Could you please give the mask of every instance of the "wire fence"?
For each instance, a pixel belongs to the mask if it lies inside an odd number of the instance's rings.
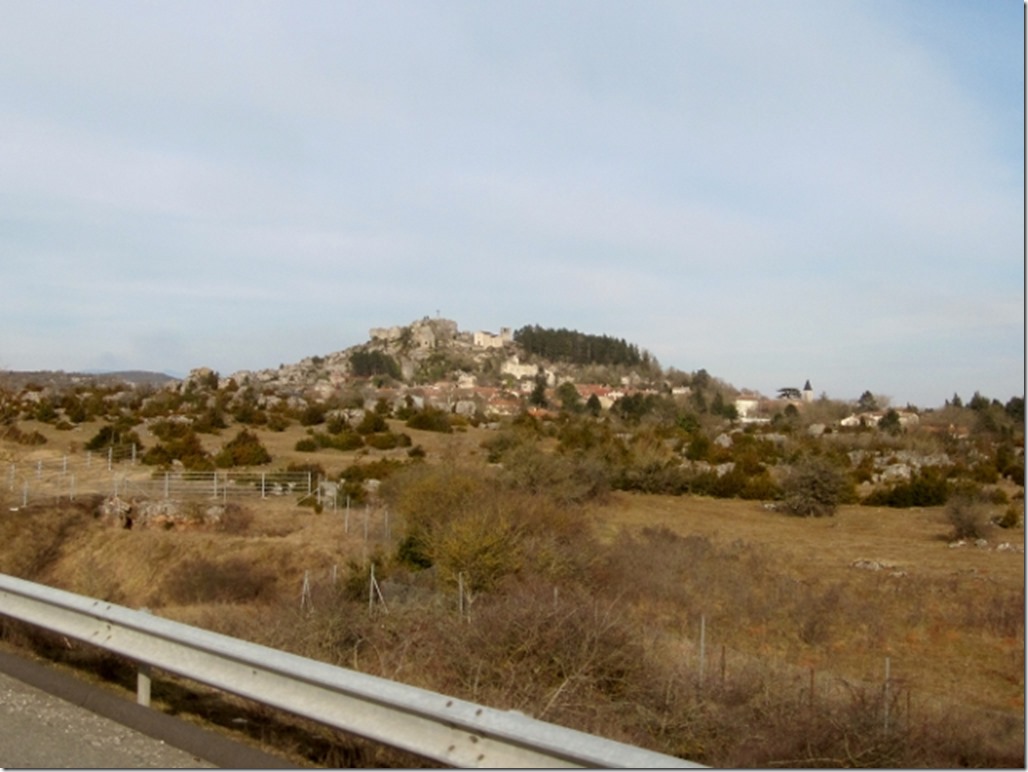
[[[182,500],[205,499],[229,500],[244,497],[268,499],[272,497],[295,496],[302,499],[320,495],[317,483],[310,471],[222,470],[199,471],[158,469],[140,464],[133,446],[116,454],[115,449],[102,453],[87,452],[82,455],[42,458],[31,461],[9,462],[3,472],[3,488],[10,500],[23,506],[43,500],[74,500],[80,496],[95,494],[120,497],[158,498]]]

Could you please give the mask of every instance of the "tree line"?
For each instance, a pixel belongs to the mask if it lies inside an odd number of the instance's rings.
[[[550,360],[582,365],[649,366],[652,362],[651,356],[636,345],[611,336],[586,334],[576,330],[544,328],[536,324],[520,328],[514,334],[514,340],[528,353]]]

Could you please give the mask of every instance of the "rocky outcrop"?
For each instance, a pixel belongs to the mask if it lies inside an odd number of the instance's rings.
[[[130,529],[145,529],[152,528],[171,529],[195,529],[220,525],[225,513],[225,505],[217,503],[190,502],[167,499],[126,499],[116,496],[111,496],[103,500],[99,506],[98,512],[101,522],[106,526]]]

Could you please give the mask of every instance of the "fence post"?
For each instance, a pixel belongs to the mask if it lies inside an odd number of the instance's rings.
[[[883,689],[883,727],[885,732],[888,732],[890,719],[889,712],[890,708],[889,704],[890,692],[890,675],[891,665],[890,656],[885,656],[885,675]]]
[[[701,689],[703,685],[705,663],[705,615],[701,615],[700,626],[700,644],[699,655],[698,682]]]
[[[261,476],[261,498],[264,499],[266,498],[266,473],[262,471]]]
[[[373,610],[375,582],[376,584],[375,575],[375,570],[374,562],[371,562],[370,567],[369,596],[369,615]]]

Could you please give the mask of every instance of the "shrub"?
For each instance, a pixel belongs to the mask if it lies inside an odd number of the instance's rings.
[[[961,493],[954,496],[950,501],[945,510],[946,519],[953,526],[952,539],[979,539],[985,537],[990,527],[990,515],[988,505],[982,496],[971,493]]]
[[[156,466],[168,466],[174,461],[180,461],[186,469],[197,471],[214,469],[214,465],[209,455],[203,446],[197,434],[188,426],[177,425],[183,428],[172,431],[166,428],[160,429],[166,439],[146,452],[141,459],[144,464]]]
[[[387,432],[389,427],[384,417],[377,412],[371,411],[366,411],[362,419],[357,426],[356,430],[359,434],[366,435]]]
[[[355,351],[350,357],[350,364],[354,375],[358,377],[370,377],[376,375],[385,375],[398,380],[401,376],[401,371],[394,358],[382,352],[374,350],[370,351]]]
[[[215,462],[218,467],[224,468],[236,466],[257,466],[268,463],[272,460],[270,454],[255,434],[243,429],[238,433],[236,437],[226,444],[223,449],[215,458]]]
[[[230,534],[241,534],[247,532],[250,528],[254,519],[254,513],[250,510],[241,506],[236,503],[227,503],[217,526],[218,530]]]
[[[589,456],[572,456],[546,453],[534,444],[521,444],[504,456],[504,470],[501,479],[512,488],[536,494],[543,494],[565,504],[573,504],[601,498],[609,492],[608,476],[602,462]]]
[[[321,424],[325,422],[326,414],[326,409],[324,405],[318,404],[310,404],[304,409],[300,415],[300,423],[304,426],[312,426]]]
[[[1005,529],[1016,528],[1021,524],[1023,518],[1022,507],[1012,502],[1007,508],[1004,513],[997,521],[998,526]]]
[[[133,445],[138,449],[143,447],[137,434],[125,425],[117,425],[107,424],[99,429],[97,434],[86,443],[85,449],[91,451],[104,451],[113,448],[116,455],[130,452]]]
[[[439,409],[430,407],[426,407],[415,413],[407,420],[406,424],[409,428],[446,433],[452,433],[452,426],[449,419],[449,414]]]
[[[944,475],[937,469],[929,467],[920,470],[914,474],[909,482],[896,484],[890,488],[876,490],[863,500],[863,504],[871,506],[886,506],[898,508],[939,506],[947,502],[949,491]]]
[[[166,580],[164,587],[170,602],[184,604],[222,602],[231,603],[244,603],[270,599],[275,579],[272,571],[242,557],[230,557],[219,563],[200,556],[185,560]]]
[[[342,451],[356,450],[364,446],[364,439],[358,433],[348,430],[335,434],[330,434],[322,432],[314,432],[311,437],[318,447],[326,448],[330,448]]]
[[[380,450],[390,450],[398,447],[400,441],[398,435],[388,432],[377,433],[371,434],[365,437],[364,441],[366,445],[372,448]]]
[[[782,484],[783,500],[783,509],[792,514],[804,517],[818,517],[834,515],[845,493],[845,482],[843,474],[838,466],[826,459],[816,456],[807,456],[799,461],[792,469]]]
[[[47,440],[39,431],[25,432],[14,425],[11,425],[4,430],[1,436],[4,439],[10,440],[22,445],[32,446],[45,444]]]
[[[267,428],[272,431],[281,432],[288,428],[291,424],[290,420],[284,415],[280,413],[273,413],[268,415],[267,420]]]

